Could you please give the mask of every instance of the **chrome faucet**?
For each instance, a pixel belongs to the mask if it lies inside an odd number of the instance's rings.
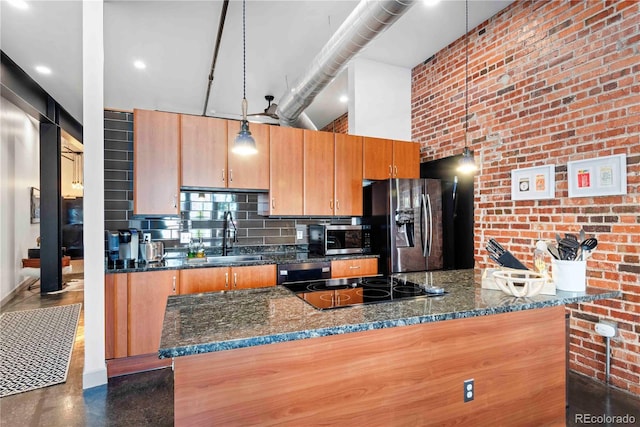
[[[223,217],[223,230],[222,253],[223,257],[228,255],[228,250],[233,248],[233,242],[237,242],[237,229],[233,219],[231,211],[225,211]]]

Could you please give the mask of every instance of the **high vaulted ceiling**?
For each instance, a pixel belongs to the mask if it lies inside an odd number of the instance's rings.
[[[143,108],[202,115],[223,1],[108,1],[104,3],[105,107],[126,110]],[[246,4],[246,88],[250,114],[261,112],[268,106],[264,95],[273,94],[276,103],[309,66],[316,55],[355,7],[358,1],[294,1],[248,0]],[[2,50],[30,75],[78,120],[82,120],[82,1],[26,1],[27,9],[17,9],[4,0],[0,4]],[[419,0],[394,24],[366,47],[359,55],[364,58],[411,69],[465,33],[465,1],[443,0],[432,7]],[[206,115],[233,118],[239,118],[242,95],[242,1],[232,0],[229,4]],[[347,104],[339,102],[339,96],[348,92],[345,70],[316,99],[305,112],[319,129],[348,110]],[[510,4],[508,0],[469,0],[469,28],[473,28]],[[42,75],[34,70],[39,63],[52,69],[50,75]],[[134,60],[144,61],[147,67],[142,70],[133,67]]]

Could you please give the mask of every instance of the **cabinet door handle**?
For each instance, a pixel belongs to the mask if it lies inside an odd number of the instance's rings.
[[[393,174],[392,166],[393,165],[389,164],[389,175],[390,177],[394,175]]]
[[[173,207],[176,208],[177,208],[177,194],[174,194],[173,199]]]
[[[397,166],[394,165],[394,176],[396,176],[396,178],[398,174],[398,170]]]
[[[340,294],[337,294],[336,297],[336,301],[335,305],[338,306],[340,305]]]
[[[340,209],[339,205],[339,201],[340,200],[336,199],[335,204],[336,210],[339,210]]]
[[[237,288],[237,273],[234,273],[234,288]]]
[[[226,181],[225,180],[225,170],[224,168],[222,169],[221,178],[222,182]]]
[[[358,269],[361,267],[358,265],[352,265],[348,268],[351,269]]]
[[[272,204],[271,202],[272,209],[275,209],[276,205],[275,200],[275,198],[272,198]]]
[[[229,182],[233,182],[233,173],[231,168],[229,171]]]
[[[229,284],[229,276],[227,271],[225,274],[225,289],[227,289]]]
[[[173,276],[172,281],[172,288],[174,295],[176,292],[176,276]]]
[[[330,209],[333,209],[334,206],[333,199],[330,199]]]

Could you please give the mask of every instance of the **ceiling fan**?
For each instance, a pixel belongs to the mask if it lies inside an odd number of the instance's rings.
[[[274,97],[273,95],[266,95],[264,100],[267,100],[268,104],[267,108],[264,109],[264,112],[260,113],[249,114],[248,117],[266,117],[277,121],[280,119],[276,113],[277,108],[277,104],[273,103]]]

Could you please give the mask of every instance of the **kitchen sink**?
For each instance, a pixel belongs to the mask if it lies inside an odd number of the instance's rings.
[[[228,256],[210,256],[206,258],[206,264],[224,264],[237,262],[254,261],[259,261],[265,259],[262,255],[232,255]]]

